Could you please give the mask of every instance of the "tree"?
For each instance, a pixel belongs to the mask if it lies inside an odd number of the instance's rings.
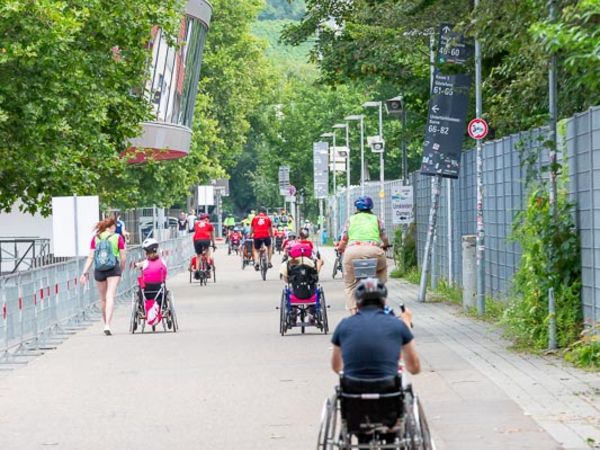
[[[126,0],[8,0],[0,4],[0,158],[3,162],[0,171],[0,210],[9,211],[17,200],[21,200],[23,210],[48,212],[52,195],[98,194],[109,199],[113,194],[113,180],[125,177],[125,164],[118,156],[129,140],[140,133],[139,123],[149,117],[149,105],[141,93],[147,73],[148,43],[152,26],[157,24],[172,35],[177,28],[181,6],[178,0],[166,0],[161,3]]]

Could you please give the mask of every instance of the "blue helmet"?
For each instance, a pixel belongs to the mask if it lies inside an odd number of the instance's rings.
[[[368,211],[372,210],[374,206],[372,198],[368,196],[359,196],[354,203],[354,205],[358,211]]]

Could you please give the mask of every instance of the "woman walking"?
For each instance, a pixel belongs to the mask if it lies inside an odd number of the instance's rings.
[[[126,261],[125,241],[121,235],[116,233],[116,222],[112,217],[99,222],[95,227],[96,233],[91,242],[89,255],[84,266],[83,272],[80,278],[80,283],[85,283],[88,281],[89,273],[92,263],[94,263],[94,278],[96,282],[101,304],[102,315],[104,323],[104,332],[106,336],[111,336],[110,323],[112,318],[117,287],[122,273],[125,267]]]

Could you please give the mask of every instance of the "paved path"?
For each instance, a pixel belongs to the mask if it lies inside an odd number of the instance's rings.
[[[282,285],[275,270],[264,283],[252,269],[241,271],[238,259],[217,250],[218,282],[204,287],[189,284],[185,273],[170,281],[170,288],[175,292],[181,328],[179,333],[128,335],[128,309],[122,306],[116,314],[113,337],[103,337],[100,323],[70,338],[56,350],[34,360],[26,366],[0,376],[0,449],[25,449],[267,449],[305,450],[314,448],[323,399],[331,394],[337,378],[329,371],[330,337],[317,334],[279,336],[277,306]],[[412,379],[422,398],[440,449],[531,449],[586,448],[581,438],[597,436],[598,398],[588,391],[598,387],[598,378],[529,357],[510,354],[490,327],[457,315],[452,308],[439,304],[413,305],[414,288],[391,282],[392,302],[401,296],[415,311],[417,345],[424,362],[424,373]],[[332,252],[324,251],[328,262],[322,277],[330,308],[330,322],[334,325],[345,315],[341,280],[330,280]],[[552,435],[543,430],[562,423]],[[562,407],[575,400],[580,401],[567,410]],[[546,414],[553,403],[552,414]],[[533,373],[536,381],[529,382]]]

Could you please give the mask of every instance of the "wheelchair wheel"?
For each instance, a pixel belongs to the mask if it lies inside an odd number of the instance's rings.
[[[216,271],[214,265],[212,269],[213,275],[213,283],[216,283]]]
[[[405,422],[404,439],[408,446],[407,448],[411,450],[427,450],[433,448],[430,446],[426,446],[425,441],[421,427],[420,413],[419,402],[412,392],[412,389],[409,388],[406,392],[404,400]]]
[[[435,450],[435,445],[433,440],[431,434],[421,403],[418,397],[416,397],[417,409],[422,441],[424,450]]]
[[[137,328],[138,324],[138,319],[137,315],[138,309],[138,297],[136,292],[135,291],[132,295],[132,304],[130,321],[130,325],[129,329],[130,333],[134,334]]]
[[[337,274],[338,264],[338,259],[336,258],[334,263],[333,268],[332,278],[335,279]]]
[[[189,283],[191,284],[193,281],[193,272],[191,269],[189,272]]]
[[[324,292],[322,288],[320,288],[320,311],[322,326],[322,330],[324,334],[328,334],[329,331],[328,320],[327,305]]]
[[[321,423],[319,431],[317,446],[317,450],[332,450],[334,447],[334,441],[336,437],[337,417],[337,396],[333,395],[332,397],[327,399],[324,403],[321,418]]]
[[[305,325],[304,325],[306,318],[306,311],[303,307],[301,310],[300,308],[300,320],[302,325],[301,326],[301,333],[304,334],[305,332]]]
[[[170,316],[171,328],[173,332],[177,332],[179,328],[175,309],[173,295],[170,291],[167,297],[169,313]]]
[[[286,294],[285,289],[284,289],[281,296],[280,305],[280,332],[281,336],[284,336],[287,330],[287,322],[286,317],[287,319],[286,302]]]

